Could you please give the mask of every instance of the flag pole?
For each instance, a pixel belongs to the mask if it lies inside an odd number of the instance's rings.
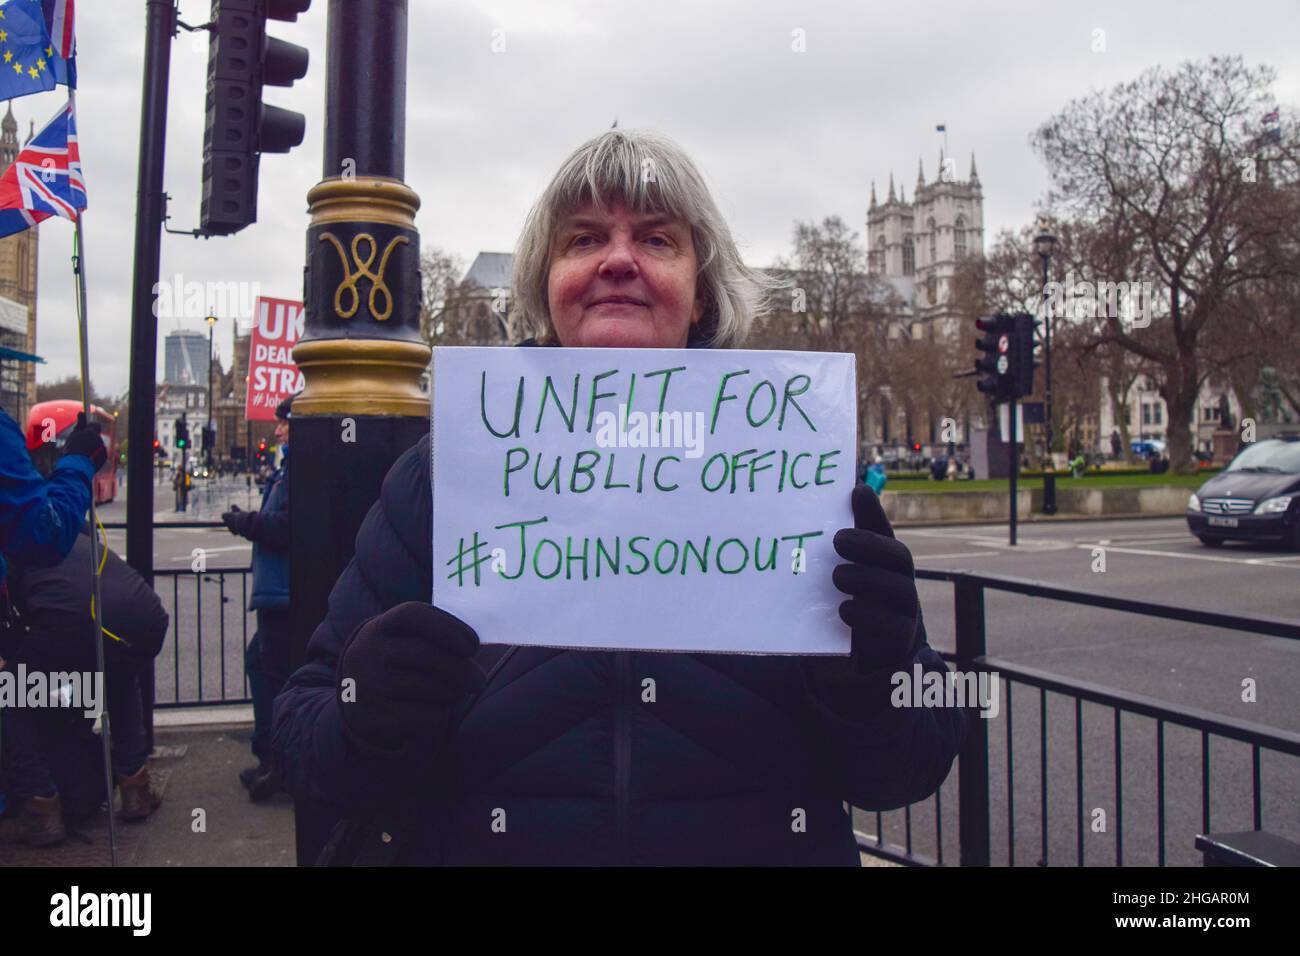
[[[86,283],[84,263],[84,236],[81,209],[76,207],[73,258],[73,270],[77,282],[76,297],[83,409],[86,423],[91,423],[88,359],[88,337],[86,313]],[[89,510],[92,566],[92,610],[95,632],[96,667],[106,686],[108,679],[106,672],[100,579],[101,562],[93,476]],[[101,736],[108,817],[111,864],[114,868],[118,865],[118,852],[113,804],[113,778],[110,716],[105,700],[99,700],[99,705],[102,730]],[[75,91],[69,86],[68,105],[75,119]],[[69,170],[69,186],[71,189],[71,170]]]

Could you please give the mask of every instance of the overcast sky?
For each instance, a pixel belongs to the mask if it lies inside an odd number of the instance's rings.
[[[1047,186],[1046,172],[1027,144],[1030,132],[1074,97],[1133,78],[1148,67],[1219,54],[1236,54],[1279,71],[1275,97],[1284,106],[1300,102],[1300,6],[1295,0],[1218,2],[925,2],[656,0],[652,3],[505,0],[479,3],[411,0],[406,179],[423,200],[417,220],[423,243],[457,253],[467,265],[478,251],[510,251],[529,207],[571,149],[611,125],[656,129],[676,139],[702,168],[748,262],[762,267],[789,250],[793,222],[839,214],[862,235],[872,179],[882,201],[891,170],[911,198],[919,155],[934,178],[944,122],[961,179],[974,150],[984,190],[986,242],[1000,229],[1029,222]],[[127,389],[133,243],[145,0],[86,0],[78,5],[78,124],[90,205],[85,217],[92,378],[100,391],[117,394]],[[266,100],[307,114],[306,142],[290,154],[262,159],[259,222],[231,238],[163,237],[162,281],[255,282],[266,295],[300,298],[306,222],[305,192],[320,179],[327,0],[317,0],[297,23],[273,23],[271,33],[311,49],[309,75],[290,89],[271,89]],[[175,228],[198,226],[207,39],[183,33],[173,44],[165,185]],[[68,222],[52,219],[40,226],[38,343],[40,382],[78,370]],[[55,91],[13,101],[21,136],[51,119],[63,96]],[[181,20],[205,22],[210,0],[180,0]],[[228,358],[233,324],[223,315],[216,341]],[[160,321],[159,372],[164,335],[178,324]],[[792,50],[795,30],[804,31],[805,52]],[[1105,52],[1092,51],[1097,29],[1104,30]],[[499,29],[506,49],[492,50]],[[197,316],[184,327],[207,329]]]

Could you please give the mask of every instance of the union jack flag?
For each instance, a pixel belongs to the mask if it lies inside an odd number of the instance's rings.
[[[74,0],[41,0],[45,24],[49,39],[45,53],[56,82],[75,89],[77,85],[76,62],[76,42],[74,26]]]
[[[75,220],[77,211],[87,207],[87,193],[81,167],[73,103],[69,102],[21,151],[14,162],[0,177],[0,237],[12,235],[55,215]]]
[[[75,48],[74,33],[74,0],[42,0],[43,11],[48,31],[55,51],[59,57],[66,59],[72,56]]]

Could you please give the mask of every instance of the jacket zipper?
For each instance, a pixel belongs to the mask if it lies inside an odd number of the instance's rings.
[[[631,670],[631,651],[615,652],[615,689],[616,695],[614,715],[615,721],[614,748],[616,830],[616,866],[630,866],[630,842],[629,823],[631,740],[631,696],[632,691]]]

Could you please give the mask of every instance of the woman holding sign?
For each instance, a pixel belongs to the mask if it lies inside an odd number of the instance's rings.
[[[329,614],[311,639],[307,660],[275,702],[274,749],[286,787],[297,796],[330,805],[342,819],[322,859],[331,863],[370,862],[427,865],[858,865],[859,855],[845,801],[864,809],[893,809],[928,797],[943,783],[964,736],[968,714],[959,707],[895,705],[894,675],[947,677],[946,665],[926,643],[910,553],[894,536],[876,495],[861,484],[852,491],[853,526],[835,534],[834,586],[846,595],[839,612],[852,637],[851,658],[589,651],[512,645],[511,634],[476,634],[466,623],[427,602],[432,590],[430,448],[426,438],[396,462],[357,537],[355,557],[332,591]],[[740,346],[772,287],[770,280],[746,267],[698,170],[676,144],[656,134],[612,129],[583,145],[567,159],[528,218],[515,259],[516,304],[539,344],[563,347],[724,348]]]

